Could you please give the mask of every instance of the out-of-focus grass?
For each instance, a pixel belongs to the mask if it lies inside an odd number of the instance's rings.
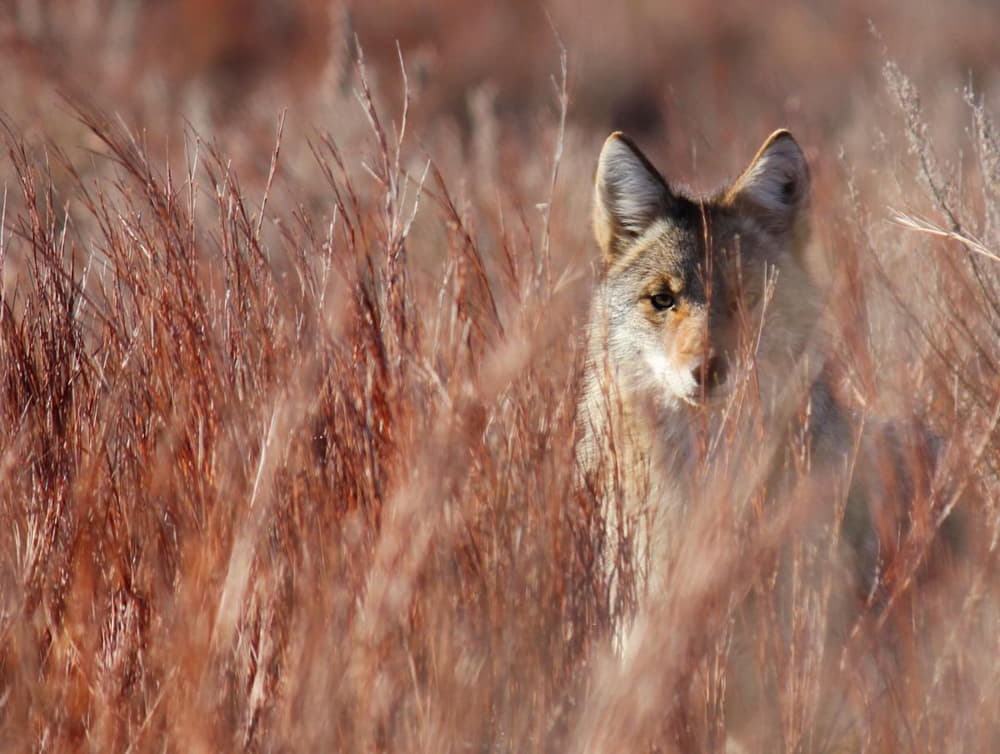
[[[994,751],[1000,738],[992,706],[1000,678],[996,648],[999,267],[955,238],[1000,252],[1000,148],[990,113],[997,80],[994,10],[982,3],[846,6],[833,18],[814,5],[638,6],[625,12],[596,3],[550,5],[551,23],[534,3],[391,3],[330,11],[321,3],[93,3],[16,3],[2,23],[4,136],[0,327],[0,746],[5,750],[578,750],[717,750],[740,721],[719,701],[736,649],[753,655],[764,693],[736,705],[772,722],[783,749],[820,752],[847,741],[854,751]],[[671,178],[704,187],[737,170],[772,126],[793,124],[813,163],[816,275],[829,283],[840,399],[862,414],[920,419],[942,439],[930,496],[964,520],[961,563],[919,580],[897,579],[890,608],[844,607],[823,596],[824,578],[797,593],[793,641],[767,604],[767,541],[742,542],[738,561],[724,558],[719,523],[733,479],[717,471],[677,562],[673,591],[661,597],[637,663],[614,658],[609,636],[633,605],[608,590],[600,501],[574,478],[575,406],[592,269],[589,210],[592,164],[606,129],[621,125],[640,135]],[[568,125],[559,128],[559,49],[552,26],[569,51]],[[734,624],[732,595],[753,588],[757,610]],[[824,643],[827,625],[839,621],[859,630]],[[918,83],[884,64],[883,43]],[[952,90],[973,79],[968,104]],[[357,66],[354,33],[367,51]]]

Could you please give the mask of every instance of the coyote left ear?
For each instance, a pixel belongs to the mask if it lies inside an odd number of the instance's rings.
[[[788,130],[781,129],[773,133],[766,141],[748,167],[725,195],[725,202],[741,206],[754,215],[764,226],[773,231],[782,233],[794,229],[810,197],[810,175],[804,154]]]

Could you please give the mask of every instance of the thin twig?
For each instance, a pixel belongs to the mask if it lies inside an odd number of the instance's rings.
[[[948,230],[928,220],[916,217],[893,209],[892,221],[901,226],[919,232],[956,241],[965,246],[968,250],[986,257],[993,261],[1000,262],[1000,256],[991,251],[980,241],[964,231],[958,231]]]

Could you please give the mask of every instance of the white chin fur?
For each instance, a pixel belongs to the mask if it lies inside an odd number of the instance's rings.
[[[646,365],[648,369],[649,387],[653,388],[657,395],[662,395],[666,403],[677,401],[694,405],[700,393],[698,385],[690,370],[681,370],[671,363],[662,351],[649,349],[644,354]]]

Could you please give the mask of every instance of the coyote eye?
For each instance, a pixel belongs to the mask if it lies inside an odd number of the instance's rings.
[[[664,311],[674,308],[675,304],[675,298],[669,293],[659,293],[651,296],[650,300],[654,308],[659,311]]]

